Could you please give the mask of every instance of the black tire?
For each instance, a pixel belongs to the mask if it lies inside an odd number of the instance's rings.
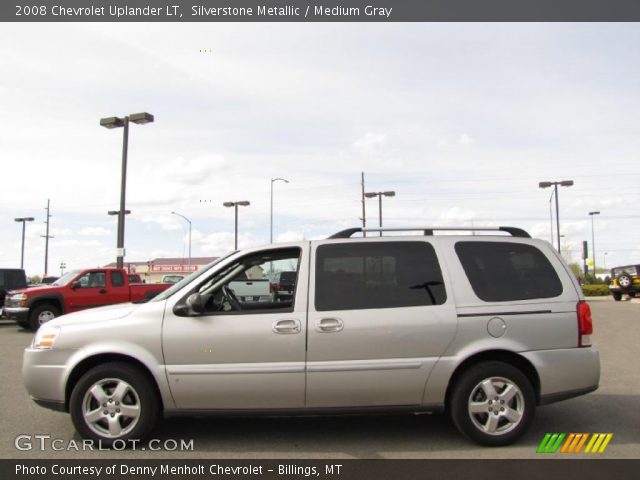
[[[30,330],[31,328],[31,326],[29,322],[27,321],[16,321],[17,325],[22,328],[26,330]]]
[[[505,362],[489,361],[471,367],[462,374],[453,386],[448,407],[454,424],[461,433],[477,443],[487,446],[503,446],[513,443],[527,431],[535,415],[535,394],[531,383],[521,371]],[[486,394],[486,390],[480,385],[488,381],[487,388],[496,392],[492,399]],[[482,411],[471,414],[471,404]]]
[[[29,322],[31,330],[37,331],[39,327],[43,324],[60,315],[60,310],[55,306],[51,304],[41,304],[36,306],[30,311],[29,316]]]
[[[630,291],[629,290],[628,295],[631,298],[635,298],[636,296],[636,292]]]
[[[158,420],[160,409],[160,403],[154,383],[145,372],[130,364],[119,362],[110,362],[93,368],[83,375],[74,387],[70,398],[69,409],[74,426],[83,438],[91,439],[106,447],[112,447],[117,440],[117,449],[121,448],[130,440],[140,440],[149,435]],[[97,386],[104,403],[100,404],[92,390]],[[91,422],[84,415],[93,412],[96,422]],[[124,414],[125,409],[133,412],[137,409],[137,417]],[[114,435],[109,432],[112,421],[115,425]],[[118,394],[117,389],[122,387],[123,395]]]
[[[623,273],[617,277],[617,281],[620,288],[625,291],[631,288],[633,283],[633,281],[632,276],[626,273]]]
[[[621,301],[622,299],[622,293],[620,292],[612,292],[613,299],[616,301]]]

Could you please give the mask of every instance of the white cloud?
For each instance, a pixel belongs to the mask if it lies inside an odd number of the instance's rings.
[[[385,142],[388,135],[380,133],[368,132],[366,134],[355,141],[352,146],[356,153],[365,156],[370,156],[378,154],[378,153]]]
[[[78,231],[78,234],[84,236],[112,236],[112,231],[108,229],[101,227],[84,227]]]

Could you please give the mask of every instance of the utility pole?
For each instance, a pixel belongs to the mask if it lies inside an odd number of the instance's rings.
[[[51,217],[50,212],[50,199],[47,200],[46,215],[46,221],[45,219],[46,227],[46,233],[43,237],[45,238],[45,249],[44,272],[45,277],[48,273],[48,257],[49,239],[54,237],[49,235],[50,217]]]
[[[364,172],[361,172],[361,192],[362,214],[362,225],[363,231],[366,227],[366,219],[365,198],[365,187]],[[366,237],[366,232],[363,232],[363,236]]]

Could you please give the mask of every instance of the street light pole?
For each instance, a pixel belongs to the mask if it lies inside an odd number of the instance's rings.
[[[397,193],[394,191],[384,191],[382,192],[368,192],[363,195],[367,198],[373,198],[377,196],[379,200],[379,227],[382,228],[382,196],[390,197],[394,197]],[[380,231],[380,236],[382,236],[382,231]]]
[[[189,228],[189,233],[188,237],[189,241],[188,254],[188,266],[189,272],[191,269],[191,258],[192,236],[192,223],[190,219],[183,215],[174,211],[171,212],[171,213],[178,216],[182,217],[184,220],[188,222]]]
[[[559,206],[558,185],[568,187],[574,184],[573,180],[564,180],[562,181],[549,181],[539,182],[539,188],[547,188],[553,186],[554,188],[556,209],[557,249],[559,253],[561,253],[560,234]]]
[[[129,124],[131,122],[139,124],[144,124],[154,122],[154,116],[146,112],[142,112],[125,116],[123,118],[113,117],[102,118],[99,125],[110,129],[123,127],[123,139],[122,156],[121,179],[120,202],[120,208],[118,211],[117,240],[117,268],[123,268],[125,255],[124,246],[125,216],[126,176],[127,168],[128,146]]]
[[[591,218],[592,228],[592,243],[591,250],[592,248],[593,265],[593,269],[594,281],[597,277],[596,276],[596,255],[595,244],[594,223],[594,217],[595,215],[599,215],[601,213],[598,211],[592,211],[587,214],[589,214]]]
[[[21,252],[21,261],[20,268],[24,270],[24,258],[25,236],[25,228],[26,222],[33,221],[34,221],[34,217],[20,217],[13,219],[17,222],[21,222],[22,223]]]
[[[270,243],[273,243],[273,186],[274,182],[278,181],[282,181],[286,183],[289,183],[289,181],[283,178],[277,177],[279,178],[272,178],[271,180],[270,197]]]
[[[251,202],[247,201],[238,201],[234,202],[224,202],[222,206],[229,207],[234,207],[235,218],[234,225],[234,230],[235,231],[234,238],[234,250],[238,250],[238,206],[249,206]]]

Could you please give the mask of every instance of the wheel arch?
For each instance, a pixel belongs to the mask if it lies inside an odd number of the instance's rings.
[[[506,350],[491,350],[477,353],[467,358],[457,366],[450,378],[447,387],[445,397],[445,405],[448,409],[453,388],[464,373],[474,366],[484,362],[493,361],[499,361],[510,365],[521,371],[529,380],[534,390],[536,401],[536,405],[540,405],[540,388],[541,384],[539,375],[533,364],[526,358],[514,352]]]
[[[28,306],[31,311],[39,306],[46,304],[50,304],[57,308],[60,312],[60,314],[65,314],[65,306],[62,295],[50,294],[50,295],[34,297],[29,303]]]
[[[137,368],[145,374],[153,384],[155,393],[160,405],[160,411],[164,411],[164,403],[157,380],[150,369],[141,361],[133,357],[119,353],[99,353],[86,358],[79,362],[72,370],[67,378],[65,385],[65,410],[69,413],[69,404],[72,391],[75,386],[85,373],[97,366],[111,362],[116,362],[128,364]]]

